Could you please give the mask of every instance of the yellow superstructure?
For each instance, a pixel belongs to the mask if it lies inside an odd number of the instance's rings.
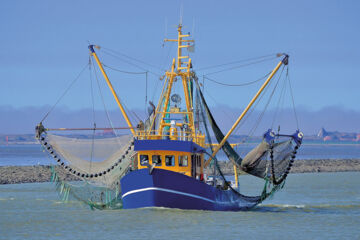
[[[183,50],[191,46],[194,40],[188,39],[189,34],[182,34],[182,24],[178,25],[178,35],[177,39],[165,39],[164,42],[177,42],[177,58],[172,60],[171,70],[165,73],[165,78],[162,97],[161,95],[150,129],[136,132],[135,137],[139,140],[156,140],[167,139],[171,141],[190,141],[202,147],[205,147],[205,135],[195,130],[192,98],[190,89],[191,73],[191,57],[182,55]],[[199,178],[203,178],[204,160],[203,153],[198,153],[184,152],[171,150],[171,151],[162,150],[160,151],[138,151],[138,163],[137,165],[139,169],[145,168],[149,165],[155,168],[159,168],[167,170],[174,171],[190,176]],[[186,110],[182,110],[178,107],[173,107],[169,108],[170,99],[174,82],[181,79],[185,100]],[[187,121],[172,121],[166,120],[169,115],[187,119]],[[160,119],[158,126],[154,127],[156,117]],[[157,162],[160,158],[161,164]]]

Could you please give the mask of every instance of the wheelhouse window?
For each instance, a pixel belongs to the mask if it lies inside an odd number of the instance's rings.
[[[179,167],[184,167],[188,166],[188,156],[186,155],[179,155]]]
[[[149,156],[147,155],[140,155],[140,165],[142,166],[146,166],[149,162]]]
[[[153,164],[156,163],[156,166],[161,166],[162,165],[161,156],[162,155],[152,155],[152,162]]]
[[[173,155],[166,155],[165,158],[165,162],[166,166],[175,166],[175,156]]]

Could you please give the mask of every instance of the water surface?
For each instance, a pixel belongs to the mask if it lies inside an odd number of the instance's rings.
[[[62,203],[54,191],[54,186],[50,183],[41,183],[6,185],[0,185],[0,239],[203,239],[340,239],[360,239],[360,173],[356,172],[346,173],[323,173],[291,174],[288,178],[285,188],[276,194],[273,199],[267,200],[254,210],[243,212],[220,212],[165,209],[149,209],[93,211],[79,202]],[[241,190],[250,194],[260,192],[263,183],[249,176],[241,176]]]

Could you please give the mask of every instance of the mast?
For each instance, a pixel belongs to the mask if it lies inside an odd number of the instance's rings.
[[[190,47],[190,43],[194,42],[194,40],[184,39],[191,36],[188,34],[182,34],[182,26],[181,22],[178,26],[178,39],[164,39],[165,42],[177,42],[178,47],[177,52],[177,60],[173,59],[172,67],[170,72],[166,71],[166,75],[169,79],[163,107],[164,110],[160,113],[161,115],[161,119],[159,129],[160,136],[165,126],[169,126],[169,124],[164,121],[165,116],[170,113],[167,109],[169,103],[169,99],[171,94],[172,86],[176,77],[180,77],[182,81],[183,89],[185,98],[186,106],[186,112],[178,112],[179,114],[184,113],[188,118],[188,126],[191,131],[191,136],[195,139],[195,128],[194,123],[193,108],[191,98],[191,93],[189,89],[190,84],[190,80],[191,58],[188,56],[182,56],[182,49]],[[188,59],[188,61],[184,61],[184,59]],[[170,112],[173,114],[176,112]]]
[[[282,64],[287,65],[289,56],[285,54],[284,58],[280,61],[267,79],[258,91],[250,102],[231,128],[220,143],[217,146],[213,152],[211,156],[206,162],[204,167],[205,167],[209,164],[212,159],[222,147],[225,143],[231,134],[235,129],[246,114],[263,91],[275,74],[281,66]]]
[[[135,132],[133,127],[118,97],[107,75],[96,53],[93,48],[98,46],[90,45],[87,47],[90,49],[91,57],[92,55],[95,59],[110,89],[121,111],[133,135],[135,135]]]

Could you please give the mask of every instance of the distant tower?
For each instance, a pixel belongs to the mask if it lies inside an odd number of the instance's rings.
[[[324,128],[320,128],[322,129],[318,132],[317,136],[321,138],[323,138],[328,135],[328,133]]]

